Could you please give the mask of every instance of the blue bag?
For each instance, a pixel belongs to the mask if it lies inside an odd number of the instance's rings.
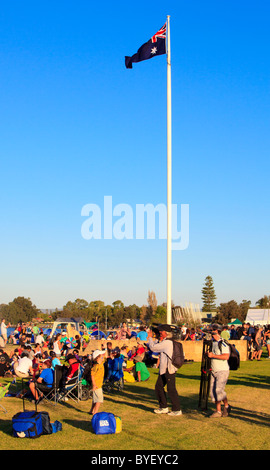
[[[62,431],[62,423],[56,420],[53,424],[52,422],[52,433],[55,433],[59,431]]]
[[[13,416],[12,421],[12,426],[13,436],[23,438],[23,437],[32,438],[36,438],[43,434],[43,430],[42,417],[41,413],[34,411],[24,411],[20,412]]]
[[[91,421],[92,427],[95,434],[114,434],[116,431],[116,420],[114,414],[106,412],[101,412],[94,414],[94,415]]]

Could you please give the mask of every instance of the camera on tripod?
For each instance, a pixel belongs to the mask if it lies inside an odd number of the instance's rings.
[[[199,402],[198,406],[206,410],[208,405],[208,399],[210,387],[211,371],[211,360],[208,356],[208,353],[212,351],[213,339],[213,332],[217,331],[221,331],[220,325],[212,324],[208,329],[203,330],[204,334],[203,341],[202,355],[201,366],[201,375],[199,397]]]

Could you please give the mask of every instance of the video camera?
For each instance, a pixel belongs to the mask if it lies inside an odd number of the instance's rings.
[[[203,339],[205,345],[209,346],[211,345],[213,341],[213,336],[212,338],[213,331],[217,331],[221,332],[222,329],[220,325],[215,323],[214,324],[210,324],[209,326],[202,330],[204,334]]]
[[[180,339],[181,331],[181,329],[175,325],[153,323],[150,328],[154,334],[157,339],[159,340],[160,336],[160,331],[162,331],[163,326],[164,328],[164,330],[167,331],[167,330],[172,333],[173,337],[173,339]]]

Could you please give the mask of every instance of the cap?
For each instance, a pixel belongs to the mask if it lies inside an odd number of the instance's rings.
[[[52,365],[52,361],[49,359],[47,359],[43,361],[43,365],[44,363],[49,369]]]
[[[93,359],[96,359],[99,355],[103,355],[107,352],[104,350],[100,350],[98,349],[94,351],[93,354]]]
[[[170,325],[166,324],[162,324],[160,325],[156,328],[160,331],[172,332],[172,329]]]
[[[136,355],[133,359],[133,360],[138,362],[142,362],[142,356],[138,355]]]

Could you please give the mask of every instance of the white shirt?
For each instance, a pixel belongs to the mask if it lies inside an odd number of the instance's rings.
[[[213,357],[211,360],[211,367],[213,372],[221,371],[225,371],[229,370],[228,360],[214,359]],[[226,354],[230,354],[230,350],[228,345],[224,342],[222,340],[221,347],[221,352],[219,346],[219,345],[217,341],[213,341],[212,352],[216,355]]]
[[[38,344],[42,344],[44,341],[45,343],[45,341],[42,335],[38,335],[36,338],[36,343]]]
[[[19,363],[17,368],[16,370],[25,374],[28,374],[29,372],[29,370],[32,366],[32,360],[29,358],[25,356],[25,357],[19,359]]]
[[[5,321],[2,321],[1,326],[1,335],[7,335],[7,327],[5,323],[3,322]]]
[[[173,344],[172,340],[167,340],[165,339],[160,342],[154,342],[153,338],[151,336],[149,339],[149,348],[154,352],[159,352],[160,354],[160,360],[159,373],[160,375],[165,374],[167,369],[170,374],[174,374],[177,370],[172,364],[170,358],[172,358],[173,350]]]

